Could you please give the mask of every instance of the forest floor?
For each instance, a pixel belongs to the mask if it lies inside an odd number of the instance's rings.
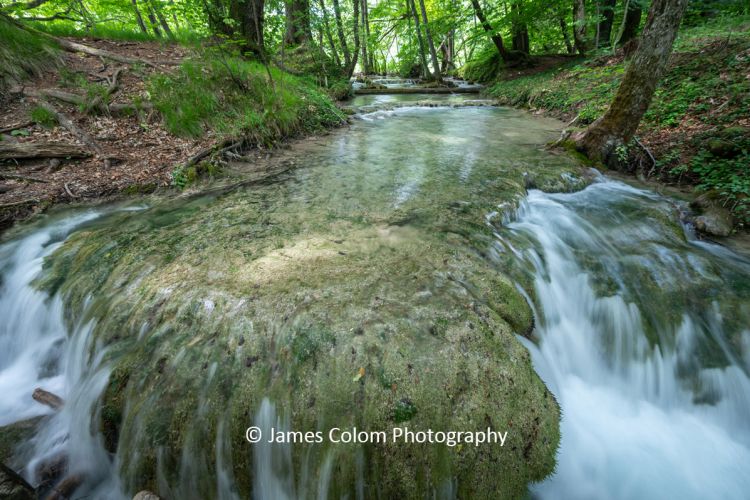
[[[662,80],[649,110],[641,123],[636,136],[639,140],[617,153],[626,170],[642,179],[658,180],[663,183],[693,188],[713,205],[725,208],[731,213],[735,230],[750,230],[750,19],[740,19],[684,30],[677,41],[668,71]],[[527,108],[537,113],[550,114],[575,126],[586,126],[604,113],[619,85],[627,63],[621,53],[600,53],[591,58],[549,57],[527,71],[501,71],[487,92],[504,104]]]
[[[246,155],[248,148],[268,148],[281,139],[310,133],[341,122],[342,118],[330,100],[306,81],[227,58],[218,66],[212,64],[209,58],[186,46],[157,42],[68,38],[64,39],[142,62],[127,63],[83,52],[55,51],[55,64],[45,66],[18,85],[0,87],[0,157],[0,176],[0,229],[58,203],[74,203],[153,191],[171,187],[183,188],[212,167],[200,162],[220,149],[231,145],[247,160],[259,157]],[[87,153],[87,157],[46,157],[43,153],[33,158],[23,159],[7,154],[21,145],[42,145],[51,143],[76,146]],[[270,103],[286,112],[266,116],[256,112]],[[273,78],[279,87],[276,101],[267,97],[270,87],[265,78]],[[257,96],[248,87],[253,85],[259,89]],[[241,88],[231,89],[233,78]],[[63,126],[66,117],[71,126]]]
[[[71,202],[101,197],[125,191],[148,191],[171,184],[171,174],[176,165],[187,160],[201,150],[211,145],[215,138],[208,135],[199,139],[177,137],[168,133],[160,118],[150,111],[116,116],[86,113],[79,105],[47,99],[51,104],[71,118],[73,123],[97,142],[104,154],[81,159],[41,158],[15,162],[5,162],[0,173],[0,203],[14,210],[4,210],[0,225],[62,201]],[[178,61],[188,55],[188,49],[177,45],[166,45],[156,42],[124,42],[84,39],[74,41],[122,55],[151,61],[156,66],[142,65],[137,68],[88,54],[61,53],[61,65],[25,82],[23,88],[12,89],[4,96],[0,120],[0,129],[4,131],[3,142],[33,143],[46,142],[85,145],[65,127],[60,126],[39,107],[39,99],[32,96],[46,90],[55,89],[70,93],[80,93],[80,89],[95,92],[119,70],[118,89],[111,97],[109,103],[147,102],[146,78],[155,71],[171,71],[173,65],[160,65],[159,61]],[[102,155],[112,159],[107,166]]]

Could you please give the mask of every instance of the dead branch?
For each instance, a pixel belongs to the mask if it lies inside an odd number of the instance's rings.
[[[43,89],[39,90],[20,87],[14,87],[10,89],[10,93],[22,94],[27,97],[44,98],[52,98],[65,103],[89,108],[87,102],[83,96],[56,89]],[[134,113],[140,110],[150,110],[154,106],[149,102],[144,102],[137,105],[134,103],[112,103],[105,107],[101,106],[112,115],[117,115]]]
[[[0,204],[0,209],[3,209],[16,207],[31,204],[36,204],[40,203],[40,200],[36,199],[27,199],[25,200],[3,204]]]
[[[100,109],[107,110],[107,105],[103,102],[105,98],[109,98],[119,87],[118,78],[123,69],[124,68],[117,68],[114,72],[112,78],[108,82],[109,84],[104,95],[97,95],[86,107],[85,112],[88,113],[94,109]]]
[[[101,57],[128,64],[143,64],[154,68],[158,68],[158,66],[152,62],[144,59],[134,58],[114,53],[106,50],[100,49],[64,39],[65,38],[52,37],[64,50],[75,53],[84,53],[90,55]]]
[[[67,193],[70,198],[75,198],[75,196],[70,189],[67,182],[65,182],[63,187],[64,187],[65,192]]]
[[[22,180],[31,182],[44,183],[48,183],[49,181],[35,177],[16,174],[12,174],[0,172],[0,179],[5,179]]]
[[[63,399],[56,395],[50,392],[44,390],[40,388],[36,388],[32,394],[32,398],[36,401],[51,408],[55,410],[59,410],[63,407],[64,403]]]
[[[230,138],[208,148],[202,150],[188,160],[184,165],[185,167],[189,167],[197,163],[210,155],[215,154],[219,155],[234,148],[241,146],[242,142],[243,141],[235,142]]]
[[[8,133],[13,131],[31,126],[35,124],[34,120],[26,122],[17,125],[0,128],[0,134]]]
[[[57,109],[44,99],[40,99],[39,103],[43,108],[47,109],[50,113],[54,114],[60,124],[76,136],[79,140],[85,144],[99,156],[104,159],[105,167],[109,167],[111,163],[110,158],[105,156],[104,152],[95,140],[86,132],[78,127],[68,116]]]
[[[15,143],[7,142],[2,142],[0,145],[0,159],[24,159],[47,158],[83,158],[91,156],[91,153],[87,151],[80,146],[75,144],[44,142],[19,142]]]

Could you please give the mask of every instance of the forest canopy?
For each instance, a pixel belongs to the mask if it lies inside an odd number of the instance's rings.
[[[604,51],[623,46],[635,38],[646,19],[650,2],[646,0],[503,0],[497,1],[469,0],[288,0],[134,0],[22,0],[0,4],[3,12],[43,30],[60,35],[82,35],[132,39],[225,40],[256,56],[283,58],[286,48],[303,44],[323,50],[316,57],[350,74],[354,72],[433,77],[454,73],[463,67],[472,79],[490,79],[500,62],[516,64],[530,54],[584,54],[590,51]],[[741,0],[692,0],[689,5],[682,24],[696,24],[708,17],[748,13],[748,2]]]

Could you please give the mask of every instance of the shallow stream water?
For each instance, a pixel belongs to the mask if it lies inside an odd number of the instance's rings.
[[[237,250],[253,256],[251,271],[275,287],[290,262],[310,262],[289,287],[323,290],[320,308],[345,278],[316,270],[322,259],[341,258],[340,269],[376,289],[379,312],[414,325],[436,313],[428,308],[457,308],[457,299],[437,285],[404,296],[408,281],[423,279],[419,266],[407,271],[393,267],[392,253],[404,255],[404,267],[413,261],[431,265],[431,274],[451,277],[450,261],[463,252],[471,255],[466,274],[506,273],[532,305],[537,325],[530,337],[517,336],[531,353],[534,367],[562,406],[561,442],[556,473],[531,490],[544,498],[746,498],[750,477],[750,260],[715,244],[699,241],[679,223],[675,202],[600,176],[579,192],[550,194],[533,189],[523,199],[524,185],[565,192],[581,182],[573,162],[545,151],[543,145],[558,134],[559,124],[518,111],[484,106],[458,107],[467,97],[430,98],[436,107],[415,106],[423,97],[361,96],[352,105],[363,110],[350,127],[286,153],[294,167],[266,185],[245,187],[224,195],[60,212],[11,231],[0,247],[0,426],[42,416],[36,436],[19,446],[15,459],[31,483],[39,483],[39,464],[67,455],[69,473],[80,472],[87,479],[76,495],[117,498],[132,495],[132,477],[124,471],[140,451],[121,446],[115,454],[105,451],[104,439],[93,418],[119,352],[94,334],[98,296],[88,296],[77,314],[67,311],[60,293],[50,296],[37,285],[50,271],[43,264],[69,237],[110,232],[114,241],[127,234],[158,241],[180,224],[187,228],[173,251],[197,272],[207,266],[207,283],[221,283],[221,266],[235,267]],[[331,497],[336,454],[328,449],[312,466],[294,472],[291,448],[253,447],[255,498]],[[204,487],[196,476],[211,469],[211,489],[218,498],[238,498],[223,423],[209,449],[201,448],[199,433],[186,440],[185,449],[206,453],[200,461],[183,455],[176,484],[159,475],[160,494],[189,499]],[[331,324],[363,319],[375,322],[352,288],[351,305],[325,311]],[[258,427],[289,428],[289,421],[267,397],[252,412]],[[37,386],[65,398],[65,408],[57,414],[30,398]],[[271,317],[286,300],[269,292],[256,309]],[[432,497],[450,498],[458,495],[453,480],[433,486]],[[228,305],[210,295],[199,299],[206,316]],[[207,363],[206,387],[225,374],[220,363]],[[158,338],[144,317],[137,342]],[[428,366],[432,340],[428,335],[418,343]],[[138,275],[120,285],[123,294],[131,292],[144,277]],[[358,478],[353,496],[369,497],[365,479]],[[153,262],[139,261],[138,272],[149,274]],[[196,424],[208,403],[201,395]],[[174,254],[154,267],[173,266]],[[355,454],[360,475],[364,458]],[[407,340],[394,334],[391,345]],[[214,242],[200,236],[210,229]],[[174,363],[187,356],[183,346]],[[216,255],[217,245],[228,253]]]

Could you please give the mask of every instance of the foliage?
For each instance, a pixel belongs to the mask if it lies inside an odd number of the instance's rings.
[[[40,106],[35,106],[30,112],[30,116],[33,121],[38,124],[46,128],[51,128],[57,124],[57,119],[55,115],[47,109]]]
[[[275,68],[266,68],[262,64],[237,57],[206,57],[186,62],[173,74],[154,74],[149,81],[148,88],[154,106],[161,112],[168,130],[177,135],[197,137],[209,130],[221,137],[247,137],[257,144],[268,145],[279,139],[305,131],[315,130],[340,122],[344,117],[325,94],[321,93],[309,80],[293,76]]]
[[[466,63],[459,71],[459,75],[463,78],[470,81],[484,83],[490,81],[495,78],[502,66],[502,62],[496,49],[488,44],[476,58]]]
[[[641,123],[639,135],[655,137],[657,162],[651,173],[666,181],[694,183],[700,190],[715,192],[722,203],[729,207],[740,225],[750,225],[748,202],[750,183],[748,148],[749,128],[733,126],[750,120],[750,89],[747,85],[747,75],[750,68],[750,36],[745,28],[750,21],[747,17],[729,18],[715,18],[708,24],[681,32],[669,70],[662,80],[649,109]],[[570,61],[556,68],[515,79],[496,81],[488,91],[504,103],[516,106],[547,109],[564,118],[578,117],[577,125],[585,125],[592,122],[604,113],[618,86],[626,64],[621,58],[609,56],[586,61]],[[680,139],[667,140],[673,134]],[[722,149],[716,141],[726,144]]]

